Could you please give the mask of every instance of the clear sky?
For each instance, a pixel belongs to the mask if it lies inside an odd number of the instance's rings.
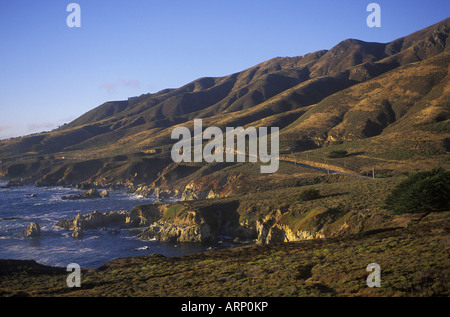
[[[0,139],[50,130],[75,118],[109,100],[122,100],[145,93],[153,93],[165,88],[176,88],[200,77],[228,75],[248,68],[271,58],[281,56],[298,56],[323,49],[329,49],[344,39],[351,38],[374,42],[388,42],[441,21],[450,16],[450,0],[315,0],[311,1],[295,0],[62,0],[0,0]],[[365,10],[372,1],[381,5],[381,28],[369,28],[365,22],[369,13]],[[79,3],[81,10],[81,28],[69,28],[65,22],[70,13],[65,10],[70,2]]]

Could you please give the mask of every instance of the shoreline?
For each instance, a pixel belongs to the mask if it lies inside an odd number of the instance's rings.
[[[212,295],[220,297],[388,297],[449,296],[448,279],[450,271],[446,264],[448,260],[449,216],[434,214],[409,227],[369,232],[344,238],[315,239],[271,245],[254,245],[197,253],[175,257],[166,257],[156,254],[119,258],[109,261],[97,269],[81,268],[81,288],[69,288],[66,284],[66,278],[70,273],[63,268],[43,266],[29,261],[0,260],[0,275],[8,275],[7,279],[0,279],[0,296],[75,297],[208,297]],[[366,283],[368,273],[366,268],[370,263],[378,263],[381,267],[381,287],[369,288]],[[436,235],[438,231],[446,234]]]
[[[188,243],[159,241],[155,238],[147,239],[139,239],[138,235],[148,228],[148,224],[141,223],[140,216],[145,217],[145,212],[139,215],[139,211],[133,211],[136,206],[153,206],[147,198],[147,205],[132,201],[128,202],[134,206],[121,211],[91,212],[78,204],[92,206],[91,199],[70,201],[65,209],[82,208],[81,212],[68,217],[58,213],[60,209],[49,197],[58,192],[62,195],[66,195],[66,191],[58,191],[59,188],[52,187],[49,193],[44,187],[43,192],[37,191],[37,197],[26,196],[22,194],[33,190],[23,187],[19,190],[10,189],[23,203],[34,205],[38,203],[40,209],[54,215],[48,216],[41,214],[36,208],[34,215],[28,216],[28,211],[25,215],[13,216],[15,207],[8,212],[4,213],[0,219],[6,228],[12,227],[4,232],[8,241],[2,253],[2,260],[17,260],[24,259],[33,260],[43,265],[54,265],[52,263],[65,263],[67,258],[67,263],[81,261],[77,258],[85,258],[91,254],[95,258],[97,253],[101,259],[113,256],[113,257],[86,267],[96,268],[113,259],[130,256],[140,256],[149,252],[162,254],[169,257],[174,257],[185,254],[201,252],[218,249],[239,247],[243,245],[253,244],[254,241],[233,242],[230,237],[219,234],[215,240],[207,243]],[[36,223],[40,229],[40,234],[36,237],[23,237],[26,228],[31,222]],[[119,198],[113,194],[110,198],[95,198],[95,204],[103,204],[103,199],[121,199],[122,194],[127,197],[136,195],[120,190]],[[76,237],[71,235],[77,225],[85,231],[85,236]],[[99,242],[107,247],[104,254],[99,247]],[[58,224],[65,222],[74,228]],[[71,260],[71,248],[76,252]],[[40,200],[46,201],[51,205],[41,204]],[[7,251],[20,248],[24,251]],[[36,216],[46,219],[41,221]],[[56,264],[56,266],[64,266],[64,264]],[[113,200],[108,204],[114,204]],[[53,206],[49,210],[47,206]],[[117,251],[120,255],[114,255]],[[90,249],[89,254],[85,251]],[[79,248],[80,252],[74,248]]]
[[[129,256],[113,258],[103,263],[97,267],[81,267],[82,270],[97,270],[111,262],[128,259],[146,257],[150,257],[154,256],[169,259],[169,258],[174,259],[180,258],[188,256],[200,256],[204,254],[230,249],[234,249],[255,246],[259,245],[257,243],[248,243],[236,244],[236,245],[227,247],[219,248],[211,248],[211,245],[207,250],[194,252],[185,254],[168,256],[156,252],[142,255]],[[8,258],[0,258],[0,268],[3,268],[4,263],[12,263],[12,268],[16,264],[21,264],[28,265],[31,267],[40,267],[51,270],[62,270],[66,271],[67,266],[48,265],[40,262],[38,260],[30,258],[26,259]],[[6,268],[4,272],[8,271]],[[11,271],[16,271],[14,270],[8,270]]]

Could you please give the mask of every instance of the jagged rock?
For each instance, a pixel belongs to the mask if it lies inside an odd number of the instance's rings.
[[[155,189],[147,186],[140,186],[135,189],[131,189],[130,188],[129,193],[134,193],[132,194],[139,195],[144,197],[148,197],[152,195],[153,195],[154,190]]]
[[[202,243],[210,241],[214,238],[210,225],[207,222],[198,212],[194,211],[185,210],[169,221],[160,220],[151,224],[148,229],[141,233],[140,238],[145,240],[156,239],[165,242],[198,242]],[[161,209],[167,210],[167,206],[165,206]]]
[[[132,209],[128,214],[125,220],[126,225],[130,227],[137,227],[145,225],[148,225],[157,221],[161,218],[161,213],[159,209],[153,205],[147,205],[145,206],[138,206]]]
[[[7,188],[14,187],[23,186],[24,184],[22,180],[21,179],[17,179],[15,178],[10,180],[9,180],[7,184],[4,186],[3,187],[3,188]]]
[[[156,239],[163,242],[175,243],[176,242],[190,242],[205,243],[210,241],[214,238],[211,232],[211,229],[209,225],[205,223],[200,225],[177,225],[164,222],[158,222],[153,224],[147,229],[138,236],[142,239],[147,240]]]
[[[269,234],[270,230],[275,223],[279,217],[279,215],[275,214],[268,214],[270,215],[266,215],[263,219],[257,221],[256,224],[256,228],[258,235],[257,242],[262,244],[267,243],[267,238]]]
[[[206,198],[206,199],[210,199],[219,198],[220,196],[221,195],[217,194],[211,189],[208,194]]]
[[[36,186],[34,187],[40,187],[55,186],[57,182],[57,181],[52,179],[46,178],[41,178],[37,180],[36,180],[34,185]]]
[[[98,198],[102,197],[98,190],[96,189],[90,189],[90,190],[81,194],[76,195],[64,196],[61,198],[64,200],[70,200],[83,199]]]
[[[198,191],[194,188],[186,186],[186,187],[184,190],[181,195],[181,200],[184,201],[189,201],[193,200],[206,199],[208,195],[209,194],[202,191]]]
[[[83,235],[83,229],[80,227],[76,227],[78,228],[75,228],[72,234],[72,237],[77,238],[81,238]]]
[[[163,201],[170,198],[173,194],[172,191],[168,190],[163,190],[159,188],[154,188],[153,191],[153,195],[155,195],[158,201]]]
[[[283,213],[279,210],[274,214],[269,214],[261,220],[257,221],[256,228],[258,234],[257,243],[264,244],[272,244],[286,242],[291,242],[319,238],[325,238],[325,234],[323,232],[323,227],[326,221],[332,221],[333,217],[330,210],[326,208],[318,208],[310,211],[315,214],[311,218],[311,219],[305,222],[303,227],[297,230],[293,230],[289,225],[282,222]]]
[[[93,184],[92,183],[82,182],[84,183],[77,184],[75,187],[78,189],[85,190],[89,190],[93,188]]]
[[[107,197],[109,197],[109,194],[107,190],[103,190],[100,194],[100,195],[102,198]]]
[[[31,222],[27,228],[27,230],[22,232],[24,233],[23,234],[28,237],[35,237],[40,236],[41,232],[39,224],[35,223],[36,222]]]
[[[71,219],[62,220],[58,222],[57,226],[61,227],[67,230],[75,230],[76,228],[87,229],[93,229],[102,227],[106,227],[113,224],[118,224],[122,223],[125,224],[125,221],[128,215],[128,211],[115,211],[103,213],[97,211],[93,211],[95,212],[85,215],[79,214],[75,217]]]
[[[114,190],[118,190],[123,188],[125,187],[121,184],[119,183],[114,183],[110,185],[109,188],[110,191]]]
[[[257,236],[256,226],[244,225],[240,225],[242,226],[237,227],[232,234],[233,240],[236,241],[241,241],[252,240],[256,238]]]

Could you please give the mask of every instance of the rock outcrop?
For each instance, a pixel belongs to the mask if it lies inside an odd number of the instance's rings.
[[[127,215],[125,219],[125,225],[129,227],[134,227],[147,226],[153,223],[158,221],[162,216],[161,205],[140,205],[132,209]]]
[[[183,201],[189,201],[203,199],[224,198],[233,195],[242,183],[245,176],[243,173],[233,173],[229,175],[204,176],[185,182],[175,182],[171,184],[162,176],[149,185],[142,185],[132,186],[127,192],[146,197],[154,196],[158,202],[164,202],[174,198]]]
[[[114,211],[102,213],[97,211],[87,214],[77,214],[74,218],[61,220],[57,224],[57,226],[67,230],[73,231],[72,236],[78,238],[82,236],[85,230],[101,228],[103,232],[108,230],[106,228],[111,226],[134,227],[138,227],[151,224],[159,220],[161,216],[161,213],[157,205],[147,205],[143,206],[138,206],[129,211]],[[119,232],[116,228],[108,231],[110,234],[116,234]]]
[[[22,186],[24,185],[24,181],[22,179],[14,178],[12,179],[10,179],[5,186],[1,186],[1,188],[5,188],[16,187]]]
[[[222,198],[229,197],[235,193],[242,183],[242,182],[245,177],[245,175],[241,173],[231,174],[220,178],[208,176],[203,177],[190,181],[185,187],[180,189],[180,199],[183,201],[188,201],[192,200],[205,199]]]
[[[101,193],[96,189],[87,190],[89,191],[76,195],[64,196],[60,199],[67,200],[87,199],[98,198],[102,198],[110,196],[107,190],[103,190]]]
[[[260,244],[268,244],[334,237],[342,237],[373,230],[383,230],[390,228],[404,227],[415,221],[414,217],[392,215],[388,211],[380,210],[362,210],[348,211],[320,206],[312,206],[295,212],[286,207],[272,211],[262,212],[257,209],[258,204],[253,202],[246,204],[238,200],[224,198],[166,203],[160,203],[138,206],[129,211],[119,211],[104,213],[95,212],[84,215],[80,214],[71,219],[60,221],[57,226],[73,231],[73,237],[80,237],[89,229],[102,228],[110,233],[115,232],[107,230],[107,226],[134,227],[147,227],[139,235],[140,239],[176,243],[203,243],[214,242],[222,236],[227,236],[237,241],[255,240]]]
[[[154,223],[147,229],[142,233],[138,236],[142,239],[147,240],[155,239],[164,242],[176,243],[177,242],[184,243],[182,242],[195,243],[206,243],[212,241],[214,238],[209,225],[205,223],[189,225],[177,225],[162,221]]]
[[[242,227],[239,222],[239,215],[237,212],[238,204],[236,201],[214,202],[203,200],[204,201],[181,202],[169,204],[159,204],[160,215],[160,219],[150,224],[148,228],[139,235],[140,238],[145,240],[156,239],[165,242],[188,242],[205,243],[214,241],[220,236],[229,236],[241,239],[245,239],[249,237],[249,230]]]
[[[263,244],[269,244],[285,242],[289,242],[327,237],[323,232],[326,223],[331,223],[335,217],[333,216],[334,211],[327,208],[315,208],[302,215],[293,215],[292,213],[288,212],[283,213],[281,210],[277,210],[275,214],[270,214],[257,221],[256,225],[258,234],[257,242]]]
[[[76,227],[73,232],[72,235],[72,237],[77,238],[81,238],[83,235],[83,229],[79,227]]]
[[[93,229],[118,224],[125,223],[127,218],[129,215],[129,211],[115,211],[103,213],[97,211],[93,211],[95,212],[85,215],[79,214],[75,217],[71,219],[59,221],[57,225],[58,226],[67,230],[73,230],[82,229],[80,230]]]
[[[39,224],[34,222],[31,222],[27,228],[27,230],[23,231],[23,234],[27,237],[36,237],[40,236],[41,232],[41,230]]]

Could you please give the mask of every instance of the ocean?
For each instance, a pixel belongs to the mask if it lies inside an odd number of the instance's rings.
[[[147,241],[139,240],[136,236],[143,228],[125,229],[117,227],[119,233],[111,234],[111,230],[104,231],[100,229],[85,230],[82,238],[78,239],[71,236],[72,232],[63,229],[56,226],[59,220],[71,218],[80,213],[85,214],[90,213],[96,210],[100,212],[130,210],[137,205],[153,203],[155,199],[126,194],[125,190],[109,191],[109,197],[92,199],[72,200],[62,200],[61,197],[84,192],[73,188],[21,186],[21,187],[0,188],[0,259],[13,259],[34,260],[41,264],[66,268],[69,263],[76,263],[85,268],[97,268],[113,259],[132,256],[138,256],[156,253],[169,257],[207,251],[211,249],[226,247],[225,243],[213,246],[194,244],[170,244],[157,241]],[[28,226],[31,221],[40,224],[41,232],[40,237],[25,237],[22,233]],[[5,186],[6,182],[0,181],[0,186]]]

